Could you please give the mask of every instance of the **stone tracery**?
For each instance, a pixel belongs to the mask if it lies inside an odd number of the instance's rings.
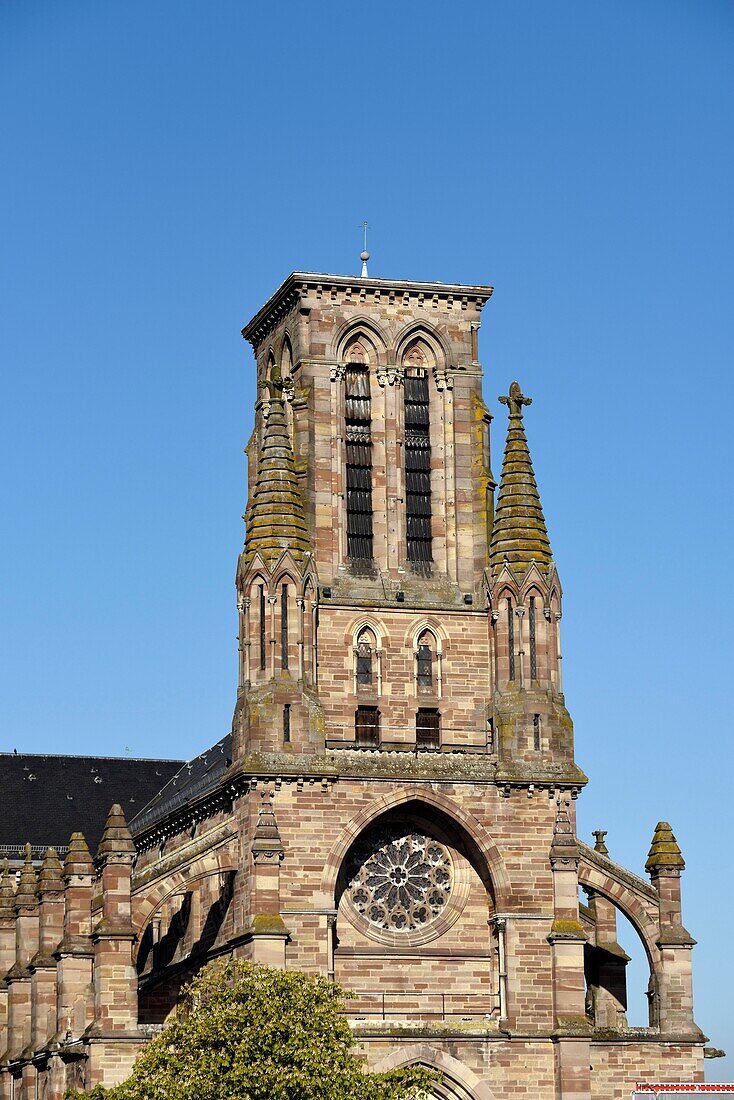
[[[442,843],[419,832],[410,831],[406,826],[380,826],[368,832],[354,848],[347,872],[348,882],[347,890],[352,904],[359,914],[376,928],[393,931],[411,931],[428,925],[440,915],[449,901],[453,885],[453,867],[449,851]]]

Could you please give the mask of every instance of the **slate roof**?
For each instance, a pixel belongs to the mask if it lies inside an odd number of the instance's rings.
[[[175,810],[216,787],[231,764],[231,734],[228,734],[213,746],[191,760],[178,765],[175,773],[161,790],[133,817],[131,813],[128,818],[131,831],[135,836],[157,822],[162,820]]]
[[[181,760],[170,760],[0,753],[0,855],[17,858],[26,842],[30,842],[37,858],[51,845],[64,852],[73,831],[82,830],[92,852],[96,851],[110,806],[119,802],[129,820],[146,806],[181,768]]]

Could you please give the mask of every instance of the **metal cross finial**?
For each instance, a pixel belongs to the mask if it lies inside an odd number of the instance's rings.
[[[366,220],[362,223],[363,235],[363,250],[360,257],[362,264],[361,278],[367,278],[368,276],[367,263],[370,257],[370,255],[367,249],[367,234],[369,227],[368,223]]]
[[[499,402],[509,407],[510,416],[522,416],[522,406],[528,406],[532,404],[532,399],[523,395],[519,382],[515,381],[511,384],[508,396],[499,396]]]

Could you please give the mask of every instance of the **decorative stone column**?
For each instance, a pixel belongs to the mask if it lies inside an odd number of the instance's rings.
[[[56,1033],[57,961],[53,953],[62,937],[64,905],[62,867],[55,848],[48,848],[45,855],[38,881],[37,892],[39,899],[39,946],[29,965],[31,976],[31,1041],[23,1056],[31,1060],[39,1053],[35,1066],[39,1079],[39,1095],[46,1092],[48,1061],[47,1048]]]
[[[250,957],[254,962],[285,968],[285,948],[288,932],[280,912],[280,864],[284,857],[284,851],[273,809],[271,792],[265,791],[262,795],[251,847],[253,863],[251,902],[251,924],[249,930],[251,941]]]
[[[10,1078],[5,1065],[5,1061],[8,1044],[8,1004],[9,988],[5,976],[12,966],[15,958],[15,928],[14,891],[7,858],[3,863],[0,875],[0,1100],[8,1100],[10,1093]]]
[[[656,827],[645,868],[659,897],[659,945],[661,953],[662,970],[657,991],[659,1023],[661,1033],[702,1037],[693,1019],[691,951],[696,942],[682,924],[680,879],[685,863],[670,825],[666,822],[659,822]]]
[[[71,837],[63,868],[64,894],[64,908],[62,937],[54,952],[57,964],[56,1032],[49,1064],[49,1079],[46,1100],[60,1100],[69,1082],[67,1067],[82,1057],[86,1060],[86,1051],[80,1043],[81,1037],[93,1018],[93,990],[92,897],[95,874],[93,861],[82,832],[74,832]]]
[[[131,916],[131,876],[135,847],[121,806],[116,804],[110,810],[96,858],[102,894],[102,915],[92,932],[94,951],[94,1022],[87,1032],[89,1039],[89,1086],[100,1084],[106,1087],[118,1083],[128,1075],[141,1045],[142,1037],[138,1028],[137,975],[132,956],[132,947],[136,937]]]
[[[7,1058],[11,1075],[14,1079],[14,1097],[31,1100],[35,1092],[35,1072],[31,1063],[24,1065],[24,1054],[31,1040],[31,973],[28,965],[38,949],[39,931],[38,899],[36,893],[37,879],[32,860],[31,844],[25,844],[25,860],[14,899],[15,921],[15,963],[5,978],[8,983],[8,1041]]]
[[[549,858],[553,876],[554,918],[548,941],[551,945],[554,1017],[555,1028],[556,1096],[559,1100],[591,1100],[590,1064],[590,1029],[585,1010],[584,946],[587,938],[579,919],[578,889],[579,849],[569,815],[569,803],[559,799]]]

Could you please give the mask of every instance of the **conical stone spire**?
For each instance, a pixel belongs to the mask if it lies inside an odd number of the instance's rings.
[[[136,849],[121,806],[115,803],[110,809],[97,853],[97,862],[103,862],[108,856],[115,855],[128,854],[133,855]]]
[[[282,380],[277,368],[268,383],[271,394],[264,439],[259,458],[257,480],[247,512],[245,548],[245,560],[249,563],[258,551],[268,564],[277,558],[287,548],[299,561],[309,548],[308,530],[301,495],[295,474],[293,453],[285,416]]]
[[[16,891],[14,904],[16,909],[34,907],[36,903],[37,877],[32,860],[32,849],[29,842],[25,846],[25,860]]]
[[[14,900],[13,877],[10,873],[7,857],[3,862],[0,877],[0,917],[4,917],[11,916],[14,911],[13,904]]]
[[[659,822],[656,827],[645,867],[649,875],[661,869],[677,871],[685,870],[685,863],[670,824],[666,822]]]
[[[266,791],[262,794],[262,798],[258,814],[258,818],[254,832],[251,849],[256,862],[263,859],[283,858],[283,847],[274,812],[271,793]]]
[[[37,889],[39,896],[45,893],[60,892],[65,888],[62,877],[62,866],[55,848],[49,847],[45,854],[38,880]]]
[[[578,862],[579,857],[579,849],[577,840],[573,830],[568,809],[568,803],[559,798],[557,808],[552,841],[550,849],[550,858],[552,865]]]
[[[94,866],[90,851],[82,832],[75,832],[71,834],[68,850],[65,857],[63,869],[64,877],[69,878],[76,875],[89,875],[94,873]]]
[[[523,573],[533,559],[541,569],[547,569],[552,559],[551,549],[523,423],[523,407],[531,404],[533,399],[523,396],[519,383],[515,381],[510,387],[509,395],[500,397],[499,401],[509,407],[509,423],[497,504],[490,543],[490,565],[495,570],[499,570],[506,559],[517,572]]]

